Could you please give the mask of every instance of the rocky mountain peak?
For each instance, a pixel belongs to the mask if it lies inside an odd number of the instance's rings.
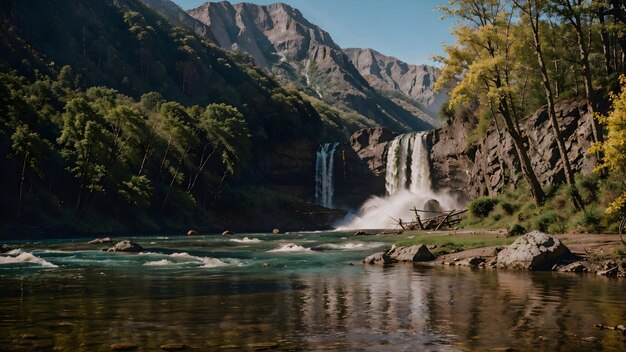
[[[436,114],[429,115],[420,108],[417,100],[407,96],[390,96],[373,89],[371,85],[357,69],[350,58],[333,40],[330,34],[318,26],[308,21],[299,10],[285,4],[279,3],[264,6],[247,3],[234,4],[224,2],[209,2],[187,12],[189,15],[210,28],[217,43],[225,49],[248,53],[257,65],[264,68],[283,84],[293,86],[310,96],[315,97],[348,113],[356,113],[362,116],[368,121],[366,125],[382,125],[398,131],[425,130],[437,125]],[[369,62],[379,62],[375,58]]]
[[[420,104],[432,115],[437,115],[442,105],[447,99],[447,92],[435,93],[433,90],[434,84],[440,75],[439,70],[435,67],[427,65],[415,65],[409,64],[391,56],[384,55],[372,49],[366,48],[349,48],[343,51],[349,57],[354,65],[370,84],[377,89],[401,92],[414,99]]]

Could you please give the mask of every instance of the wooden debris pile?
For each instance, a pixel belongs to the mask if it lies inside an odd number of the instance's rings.
[[[397,225],[403,230],[439,230],[455,228],[462,220],[464,215],[467,211],[467,209],[459,210],[454,209],[449,211],[431,211],[416,209],[415,207],[409,210],[415,213],[415,217],[413,221],[405,222],[401,219],[396,220]],[[425,215],[420,216],[420,212]]]

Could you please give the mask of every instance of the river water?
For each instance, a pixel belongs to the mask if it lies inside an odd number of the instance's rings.
[[[21,249],[12,253],[15,258],[0,258],[0,351],[110,351],[113,343],[135,344],[140,351],[153,351],[168,343],[184,344],[189,351],[242,351],[263,349],[289,351],[471,351],[515,349],[521,351],[618,351],[626,349],[624,339],[619,332],[594,328],[597,323],[615,325],[626,322],[626,282],[589,275],[516,272],[405,264],[391,267],[363,266],[360,259],[389,245],[393,238],[352,236],[346,233],[295,233],[286,235],[250,234],[225,237],[134,237],[145,248],[142,254],[105,253],[99,250],[107,245],[87,245],[85,239],[10,244]]]

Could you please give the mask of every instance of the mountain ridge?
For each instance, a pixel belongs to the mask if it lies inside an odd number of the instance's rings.
[[[438,125],[437,115],[425,112],[408,96],[391,97],[371,86],[340,47],[333,40],[329,33],[307,20],[299,10],[288,5],[279,3],[264,6],[247,3],[232,4],[228,2],[208,2],[186,12],[209,27],[217,40],[217,44],[226,49],[248,53],[257,65],[266,69],[282,84],[290,85],[307,94],[348,111],[355,111],[371,120],[373,124],[382,125],[400,131],[423,130],[432,128]]]

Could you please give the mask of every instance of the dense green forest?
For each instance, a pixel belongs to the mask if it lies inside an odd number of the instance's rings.
[[[15,230],[65,233],[176,229],[194,226],[215,230],[233,223],[228,214],[244,209],[244,213],[263,212],[259,209],[289,204],[285,212],[309,205],[272,187],[278,182],[266,170],[281,166],[271,164],[272,143],[303,139],[313,145],[325,139],[335,139],[360,126],[358,120],[346,119],[345,114],[318,101],[311,102],[296,91],[285,89],[254,65],[249,57],[225,51],[183,28],[175,27],[135,0],[118,1],[34,2],[9,1],[1,3],[0,74],[0,153],[3,165],[0,178],[4,186],[1,195],[3,232],[9,235]],[[304,183],[298,179],[281,183]]]

